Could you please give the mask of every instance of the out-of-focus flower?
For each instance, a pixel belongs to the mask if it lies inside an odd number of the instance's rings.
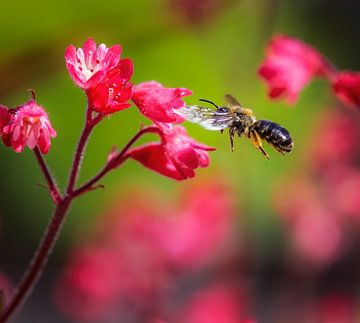
[[[302,259],[311,264],[318,266],[326,265],[335,260],[344,246],[344,233],[341,218],[325,204],[326,197],[322,196],[318,188],[311,179],[305,174],[281,183],[281,187],[286,187],[286,190],[279,190],[275,196],[275,205],[280,214],[285,217],[288,226],[290,230],[290,234],[293,250],[291,251],[295,259]]]
[[[237,291],[227,286],[215,286],[196,292],[194,295],[189,301],[180,317],[180,319],[175,322],[198,323],[216,323],[220,322],[225,323],[256,323],[253,320],[247,319],[243,312],[244,312],[246,307],[244,303],[245,299],[243,295],[239,295]]]
[[[76,49],[72,44],[68,46],[65,53],[66,66],[71,77],[77,86],[83,89],[88,89],[94,87],[101,81],[108,71],[117,66],[120,60],[121,49],[121,45],[115,45],[108,49],[105,44],[101,44],[97,47],[93,39],[90,38],[84,43],[83,48]]]
[[[11,118],[8,124],[3,127],[2,132],[2,137],[4,144],[13,148],[15,152],[22,152],[23,148],[27,145],[30,149],[34,149],[36,145],[40,149],[41,153],[45,154],[49,151],[51,144],[50,138],[56,137],[56,132],[52,127],[47,114],[44,109],[33,100],[30,101],[15,109],[9,110],[11,114]]]
[[[174,14],[178,16],[187,23],[195,25],[201,24],[206,20],[220,14],[232,1],[230,0],[169,0],[169,7],[173,10]]]
[[[117,66],[107,72],[103,79],[94,87],[87,90],[87,93],[89,104],[94,110],[100,113],[107,114],[122,110],[131,106],[128,102],[130,100],[132,93],[132,84],[128,82],[131,78],[133,73],[133,62],[129,59],[121,59]]]
[[[113,315],[129,315],[128,311],[137,311],[137,314],[147,316],[138,322],[150,321],[159,315],[171,301],[170,307],[174,306],[178,300],[171,298],[179,273],[184,280],[187,273],[194,273],[194,269],[201,269],[221,254],[222,249],[226,249],[226,242],[229,238],[234,213],[231,192],[222,185],[207,182],[193,188],[186,187],[186,194],[178,207],[163,201],[163,196],[157,198],[153,191],[137,189],[135,194],[131,193],[116,202],[108,217],[102,217],[97,224],[95,234],[96,240],[87,247],[77,248],[70,258],[69,262],[57,283],[54,295],[57,306],[65,315],[74,319],[107,321],[103,318]],[[136,308],[129,308],[128,304],[133,304]],[[177,286],[180,290],[183,286]]]
[[[235,214],[234,199],[229,188],[219,184],[209,184],[205,189],[204,184],[189,190],[182,200],[181,204],[178,208],[173,210],[171,216],[148,216],[142,219],[142,225],[139,234],[145,237],[147,245],[151,245],[163,257],[165,262],[178,270],[183,270],[187,268],[194,268],[202,266],[213,257],[231,234],[231,225],[233,217]]]
[[[317,313],[315,321],[322,323],[352,323],[358,321],[358,307],[354,299],[348,295],[344,295],[337,293],[326,295],[326,296],[319,300],[318,307],[314,309]]]
[[[94,247],[83,247],[74,251],[70,258],[70,262],[60,277],[55,290],[55,301],[58,308],[65,314],[77,319],[95,319],[104,316],[110,307],[116,304],[117,298],[119,296],[122,279],[127,279],[127,277],[121,277],[119,270],[118,259],[118,253],[109,249]]]
[[[194,177],[195,173],[194,170],[199,167],[207,167],[209,164],[209,156],[207,152],[216,149],[197,142],[188,136],[186,131],[183,127],[170,124],[160,124],[159,122],[158,126],[162,134],[162,143],[150,143],[131,150],[130,157],[138,161],[147,167],[165,176],[178,180],[182,180]]]
[[[320,113],[317,118],[315,118],[314,126],[316,130],[316,136],[312,136],[308,156],[308,160],[311,167],[323,172],[333,167],[337,167],[340,165],[344,165],[357,159],[360,153],[360,149],[358,144],[360,139],[359,131],[360,123],[357,117],[350,114],[346,114],[344,110],[329,110]]]
[[[282,35],[277,35],[271,40],[267,48],[266,54],[266,58],[259,68],[258,73],[268,84],[269,88],[269,97],[276,98],[281,96],[285,97],[289,104],[293,104],[297,99],[300,92],[309,81],[316,76],[324,75],[332,73],[331,67],[326,63],[324,59],[316,50],[297,39]]]
[[[344,103],[348,105],[356,107],[360,107],[360,73],[348,72],[342,72],[337,74],[333,82],[333,89],[337,98]]]
[[[184,119],[173,111],[186,105],[182,100],[182,97],[187,96],[192,94],[192,92],[185,88],[165,88],[160,83],[153,81],[141,83],[133,87],[133,94],[132,99],[135,104],[143,115],[155,122],[171,123],[178,122],[182,122]]]
[[[324,190],[328,197],[329,195],[328,203],[338,212],[344,215],[360,219],[360,171],[358,168],[349,166],[344,166],[342,167],[335,167],[330,171],[327,172],[324,181]]]

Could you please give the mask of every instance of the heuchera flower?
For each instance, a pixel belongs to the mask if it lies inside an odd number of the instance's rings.
[[[133,73],[133,62],[129,59],[122,59],[116,67],[108,71],[102,80],[94,87],[86,90],[90,106],[96,111],[100,113],[107,114],[122,110],[131,106],[128,102],[130,100],[132,93],[132,85],[129,81]]]
[[[258,74],[268,83],[269,89],[269,97],[274,98],[284,96],[289,104],[294,103],[303,87],[314,77],[331,73],[331,67],[327,64],[323,58],[316,50],[297,39],[281,35],[277,35],[271,40],[267,48],[266,58],[258,70]]]
[[[132,99],[136,106],[139,108],[140,112],[153,121],[156,122],[172,123],[185,121],[182,117],[175,113],[174,110],[186,106],[182,99],[183,96],[187,96],[192,94],[192,92],[185,88],[165,88],[160,83],[153,81],[141,83],[133,88],[133,94]]]
[[[360,107],[360,73],[346,72],[340,72],[336,77],[333,83],[333,89],[337,98],[344,103],[348,105],[356,107]]]
[[[131,150],[130,157],[138,161],[147,167],[165,176],[178,180],[182,180],[194,177],[195,173],[194,170],[199,167],[207,167],[209,164],[209,156],[207,152],[216,149],[197,142],[188,136],[185,128],[171,124],[157,124],[162,134],[162,143],[150,143]]]
[[[83,89],[88,89],[97,85],[101,81],[108,71],[117,66],[120,60],[121,49],[121,45],[115,45],[108,49],[105,44],[101,44],[97,47],[93,39],[90,38],[84,43],[83,48],[76,49],[72,44],[68,46],[65,53],[66,66],[71,77],[77,86]]]
[[[39,106],[34,100],[30,100],[30,101],[15,109],[7,110],[11,114],[11,118],[8,124],[3,127],[2,132],[2,138],[5,145],[12,146],[15,152],[21,153],[26,144],[30,149],[34,149],[36,145],[40,149],[41,153],[46,154],[49,150],[51,145],[50,138],[56,137],[56,132],[52,127],[47,114],[43,107]]]

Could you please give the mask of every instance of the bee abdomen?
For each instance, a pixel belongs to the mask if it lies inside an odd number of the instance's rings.
[[[293,149],[294,145],[293,141],[288,130],[276,123],[268,120],[258,120],[253,124],[253,129],[257,131],[261,138],[265,140],[277,150],[282,153],[289,153]]]

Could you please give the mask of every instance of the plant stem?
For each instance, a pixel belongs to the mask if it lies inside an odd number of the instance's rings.
[[[87,109],[86,117],[86,121],[81,135],[77,146],[73,161],[72,167],[69,178],[68,183],[66,190],[66,194],[70,196],[73,190],[78,174],[81,160],[84,149],[88,138],[95,124],[92,120],[91,115],[91,109]]]
[[[5,308],[3,313],[1,314],[0,321],[2,323],[7,321],[23,303],[29,295],[37,282],[47,262],[49,256],[58,237],[63,224],[68,209],[72,199],[67,198],[62,200],[57,206],[53,215],[46,229],[45,233],[33,258],[28,268],[18,286],[9,304]]]
[[[139,130],[129,141],[124,147],[117,155],[107,162],[107,163],[99,173],[76,190],[73,193],[74,197],[78,196],[90,190],[92,190],[93,186],[111,170],[119,166],[130,156],[126,154],[133,144],[142,137],[145,133],[158,133],[161,137],[161,133],[158,127],[154,126],[149,126]]]
[[[41,170],[43,173],[48,185],[50,192],[50,194],[55,204],[57,205],[59,204],[61,200],[61,196],[58,189],[56,184],[52,177],[50,172],[45,162],[41,153],[38,148],[39,147],[34,147],[34,152]]]

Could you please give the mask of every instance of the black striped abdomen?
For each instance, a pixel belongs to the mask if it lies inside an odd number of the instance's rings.
[[[254,123],[253,128],[259,134],[261,138],[265,140],[277,150],[282,153],[289,153],[293,149],[294,145],[293,141],[288,130],[276,123],[268,120],[259,120]]]

